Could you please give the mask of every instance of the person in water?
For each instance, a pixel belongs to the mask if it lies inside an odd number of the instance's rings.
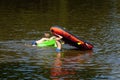
[[[52,39],[54,38],[49,36],[51,35],[48,33],[44,33],[44,37],[39,40],[35,41],[32,42],[32,46],[36,46],[36,45],[48,40]]]
[[[57,52],[60,52],[62,48],[62,46],[61,41],[60,41],[63,37],[57,34],[55,34],[55,36],[50,37],[50,34],[48,33],[44,33],[44,37],[39,40],[35,41],[32,42],[32,46],[36,46],[36,45],[48,40],[55,39],[57,48],[56,49]]]

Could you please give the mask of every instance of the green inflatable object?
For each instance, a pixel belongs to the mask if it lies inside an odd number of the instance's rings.
[[[48,40],[41,43],[37,44],[38,47],[44,47],[51,46],[56,47],[56,41],[53,39],[49,40]]]

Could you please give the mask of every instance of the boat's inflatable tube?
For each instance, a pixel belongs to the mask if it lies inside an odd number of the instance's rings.
[[[71,45],[81,50],[91,50],[93,47],[93,45],[82,40],[78,38],[69,32],[59,27],[55,26],[54,26],[50,28],[50,30],[54,35],[57,34],[63,36],[62,40],[66,43]]]
[[[56,45],[56,43],[54,39],[50,39],[52,40],[48,40],[38,44],[37,43],[37,47],[44,47],[51,46],[55,47]]]

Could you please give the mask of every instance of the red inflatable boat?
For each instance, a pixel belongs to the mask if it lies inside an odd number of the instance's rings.
[[[65,30],[59,27],[55,26],[54,26],[50,28],[50,30],[54,35],[57,34],[61,35],[63,37],[62,40],[66,43],[71,45],[81,50],[91,50],[93,47],[93,45],[82,40],[81,40],[72,34]]]

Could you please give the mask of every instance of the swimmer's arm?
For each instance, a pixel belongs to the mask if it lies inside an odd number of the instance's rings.
[[[64,38],[60,35],[56,34],[55,35],[61,39]]]
[[[56,40],[61,40],[63,37],[60,35],[56,34],[57,37]]]
[[[36,43],[42,43],[42,42],[50,39],[46,38],[41,38],[41,39],[36,41]]]
[[[53,37],[50,37],[50,39],[55,39],[55,36],[51,36]]]
[[[64,38],[60,35],[56,35],[61,39]]]

